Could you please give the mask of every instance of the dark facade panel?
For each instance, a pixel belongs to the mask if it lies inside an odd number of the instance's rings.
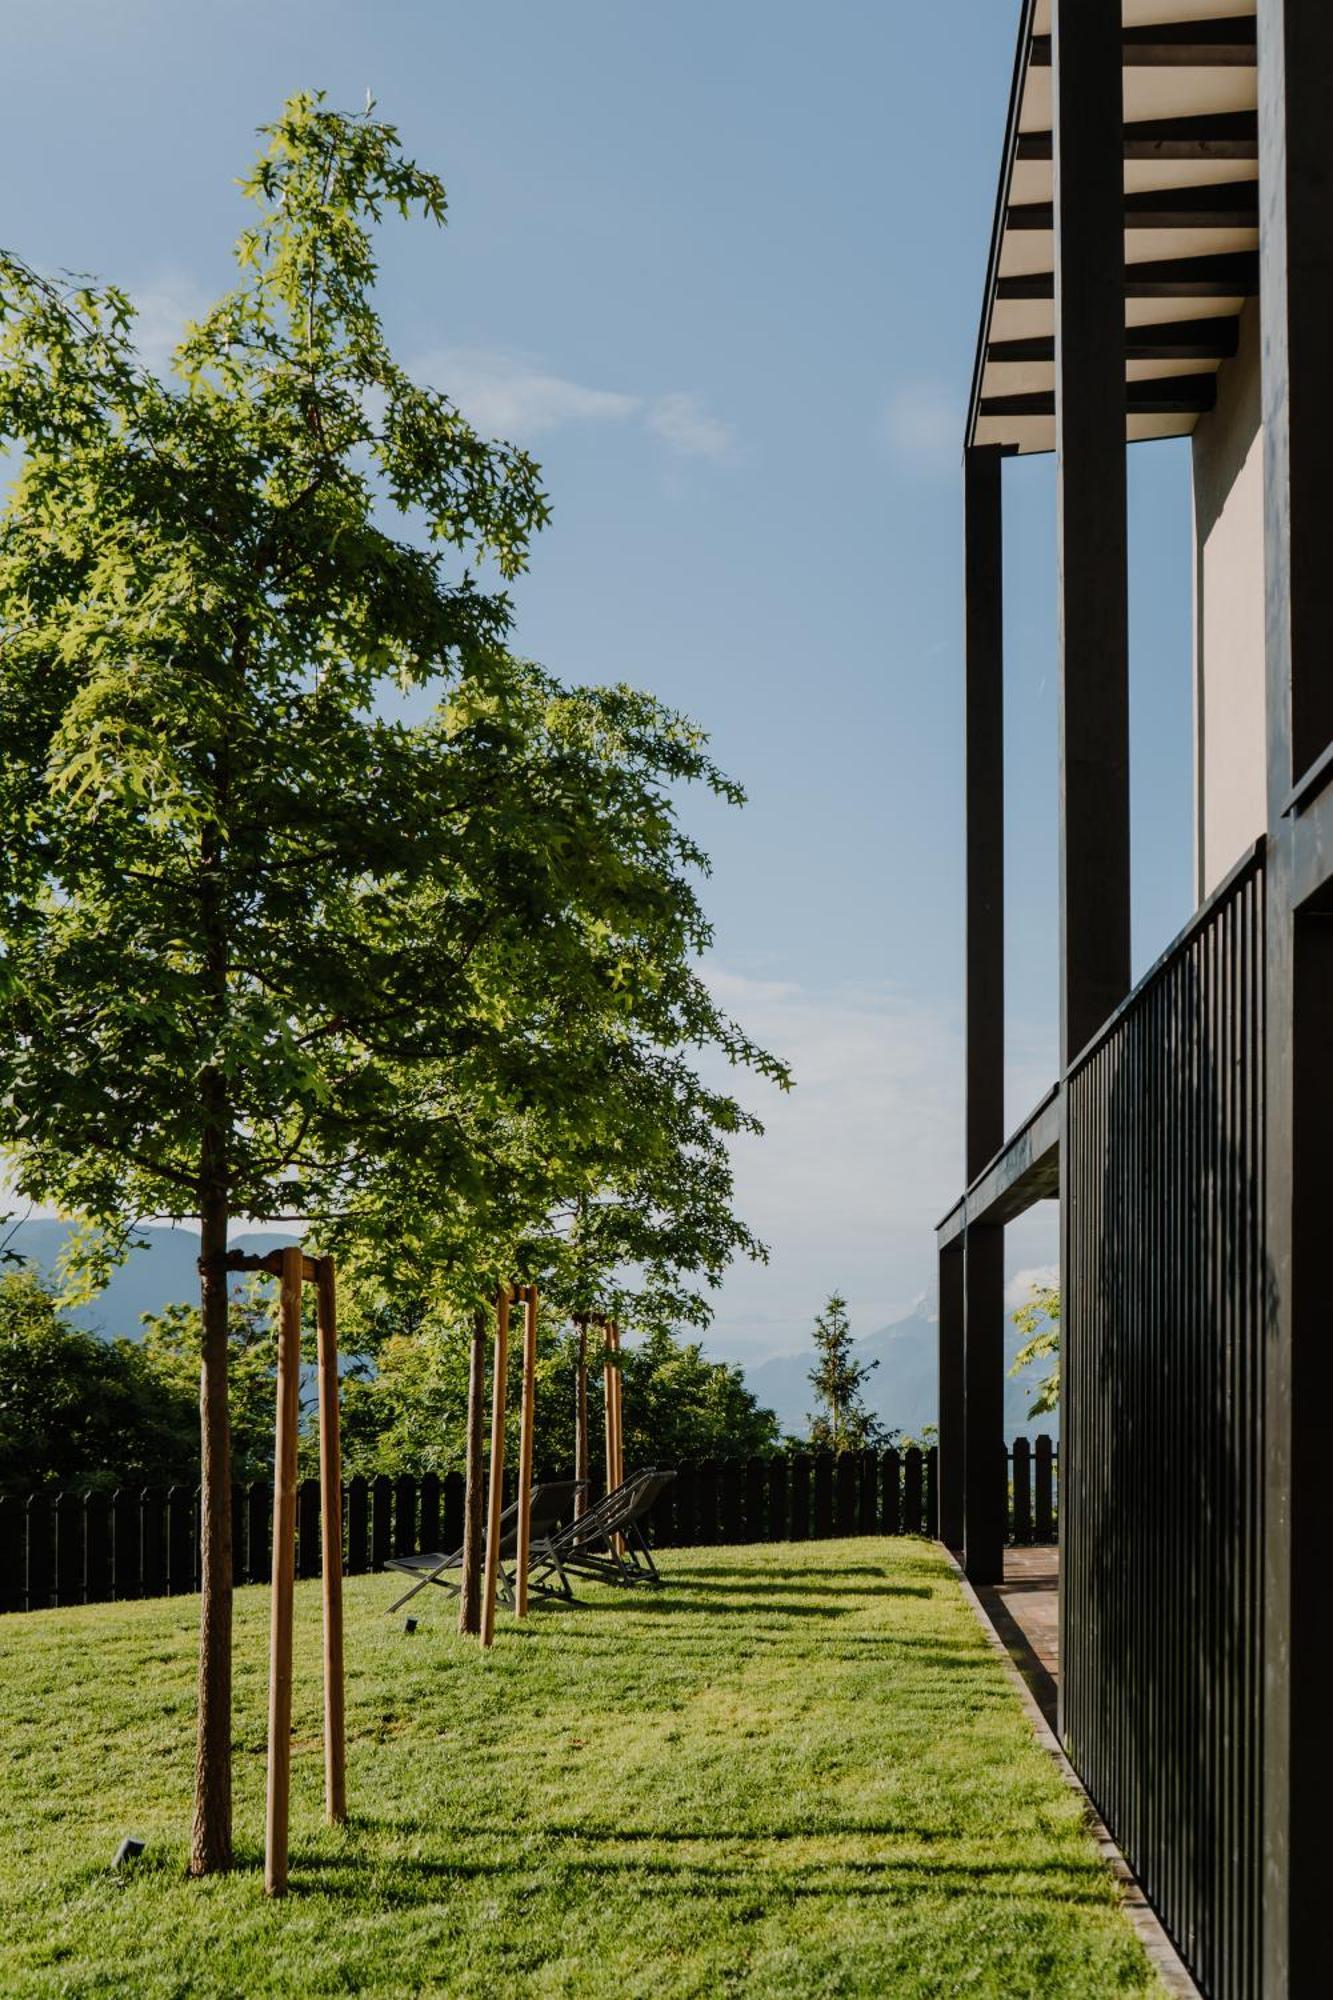
[[[1204,1990],[1222,2000],[1260,1995],[1262,1860],[1263,1491],[1266,1459],[1262,1387],[1264,1300],[1264,873],[1258,854],[1229,881],[1076,1065],[1066,1085],[1067,1213],[1063,1377],[1062,1728],[1073,1762]]]

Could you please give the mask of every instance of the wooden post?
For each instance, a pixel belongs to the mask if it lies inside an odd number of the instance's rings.
[[[288,1884],[288,1839],[291,1745],[293,1618],[296,1511],[297,1435],[299,1407],[303,1256],[299,1246],[282,1251],[279,1306],[274,1476],[274,1513],[266,1817],[265,1890],[271,1896],[284,1895]]]
[[[332,1825],[346,1821],[344,1666],[344,1633],[342,1575],[342,1490],[335,1266],[327,1255],[319,1260],[316,1281],[319,1402],[323,1623],[325,1794],[326,1817]]]
[[[469,1364],[462,1557],[459,1588],[458,1632],[467,1636],[479,1636],[481,1629],[481,1586],[483,1554],[484,1403],[486,1328],[486,1312],[481,1306],[474,1311]]]
[[[615,1422],[616,1484],[623,1485],[625,1478],[623,1416],[624,1412],[623,1389],[623,1373],[619,1364],[620,1356],[620,1336],[618,1323],[613,1321],[611,1327],[612,1349],[617,1362],[613,1370],[613,1393]]]
[[[515,1615],[521,1619],[527,1613],[530,1536],[530,1513],[534,1449],[538,1292],[534,1284],[523,1289],[524,1313],[524,1337],[521,1406],[515,1594]]]
[[[587,1316],[581,1314],[576,1318],[577,1334],[576,1394],[574,1466],[575,1477],[581,1484],[574,1501],[574,1518],[579,1520],[585,1511],[587,1503],[586,1483],[590,1476],[587,1362]]]
[[[510,1287],[502,1286],[497,1293],[489,1495],[483,1593],[481,1642],[484,1649],[493,1645],[503,1503],[503,1486],[508,1360],[508,1334]]]
[[[620,1347],[618,1322],[609,1321],[607,1327],[609,1349],[614,1359],[610,1372],[609,1388],[611,1427],[611,1448],[614,1466],[614,1479],[608,1483],[618,1489],[624,1482],[623,1425],[623,1386],[619,1360]],[[618,1534],[612,1538],[617,1555],[624,1555],[624,1538]]]
[[[610,1361],[613,1345],[612,1322],[605,1318],[602,1322],[604,1351],[603,1374],[606,1483],[608,1495],[618,1484],[615,1447],[615,1392],[613,1378],[614,1371]]]

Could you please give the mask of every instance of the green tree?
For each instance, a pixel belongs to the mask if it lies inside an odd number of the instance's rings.
[[[228,1306],[228,1383],[232,1480],[245,1482],[273,1479],[276,1348],[273,1332],[275,1286],[270,1281],[252,1278],[230,1295]],[[196,1404],[192,1461],[197,1468],[198,1450],[197,1399],[203,1337],[201,1312],[197,1305],[178,1303],[143,1317],[143,1336],[138,1346],[141,1369],[164,1393]],[[317,1471],[308,1437],[315,1406],[313,1392],[305,1398],[302,1413],[302,1455],[311,1460],[303,1470]],[[314,1364],[313,1326],[304,1341],[305,1359]]]
[[[1028,1415],[1033,1418],[1058,1412],[1060,1397],[1060,1294],[1058,1286],[1033,1284],[1028,1298],[1012,1315],[1014,1326],[1025,1338],[1010,1368],[1012,1378],[1042,1361],[1051,1361],[1053,1365],[1037,1384]]]
[[[348,1469],[368,1476],[464,1470],[468,1389],[468,1351],[462,1328],[435,1320],[423,1307],[417,1314],[389,1316],[397,1321],[377,1345],[374,1368],[345,1385],[344,1431]],[[762,1455],[779,1443],[777,1419],[747,1390],[740,1367],[707,1359],[699,1344],[660,1326],[623,1351],[626,1466],[671,1465],[687,1458]],[[539,1316],[535,1443],[538,1476],[567,1475],[574,1462],[574,1389],[577,1335],[549,1311]],[[510,1448],[518,1448],[518,1344],[511,1358]]]
[[[317,1218],[327,1240],[476,1297],[524,1266],[526,1240],[617,1142],[599,1095],[609,1047],[707,1044],[781,1075],[715,1008],[691,961],[708,934],[686,875],[703,859],[674,825],[672,787],[694,778],[734,797],[691,726],[627,689],[573,696],[509,655],[507,599],[446,562],[460,550],[512,577],[548,510],[530,458],[476,436],[444,394],[416,385],[391,357],[374,308],[372,228],[386,208],[443,221],[442,185],[404,156],[392,127],[300,96],[287,105],[247,186],[258,216],[239,241],[240,284],[185,333],[167,382],[137,365],[130,301],[113,287],[50,284],[13,255],[0,259],[0,433],[19,447],[20,465],[0,522],[0,815],[11,834],[0,857],[0,1134],[22,1194],[89,1219],[81,1261],[93,1278],[148,1213],[200,1222],[202,1594],[193,1873],[229,1865],[231,1626],[228,1233],[231,1218]],[[384,696],[414,688],[444,697],[430,721],[412,728],[385,710]],[[579,1170],[565,1171],[567,1135],[580,1137]]]
[[[887,1434],[877,1418],[864,1407],[862,1388],[879,1362],[855,1359],[846,1299],[836,1293],[830,1296],[821,1314],[816,1318],[813,1335],[818,1361],[808,1378],[822,1407],[807,1419],[809,1442],[817,1449],[839,1451],[881,1446]]]
[[[193,1376],[183,1383],[162,1381],[137,1343],[127,1340],[107,1341],[73,1326],[60,1310],[55,1289],[31,1269],[0,1273],[0,1491],[25,1492],[42,1486],[108,1488],[128,1482],[193,1480],[198,1456],[197,1351]]]
[[[442,930],[404,951],[376,922],[376,886],[422,865],[438,824],[442,746],[372,712],[381,685],[421,686],[449,671],[491,677],[505,602],[445,573],[443,547],[474,546],[511,574],[546,509],[530,460],[477,439],[443,396],[415,386],[389,356],[370,298],[375,270],[368,227],[386,206],[443,220],[443,188],[403,156],[392,128],[298,97],[287,105],[247,186],[259,216],[237,246],[243,281],[186,333],[168,385],[137,366],[129,300],[113,288],[55,287],[10,255],[0,265],[0,429],[23,453],[0,527],[0,612],[6,640],[0,677],[0,809],[19,836],[0,865],[5,957],[0,994],[0,1116],[21,1192],[91,1218],[113,1254],[141,1213],[197,1216],[201,1228],[202,1601],[193,1872],[230,1865],[231,1550],[226,1248],[229,1218],[324,1210],[363,1163],[320,1124],[335,1105],[342,1129],[383,1116],[389,1084],[375,1044],[424,974],[447,993],[466,941]],[[386,507],[425,525],[425,549],[385,527]]]

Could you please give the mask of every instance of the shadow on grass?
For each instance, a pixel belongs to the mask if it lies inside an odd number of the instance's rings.
[[[550,1830],[491,1831],[480,1837],[447,1829],[453,1839],[521,1842],[521,1851],[500,1859],[463,1853],[449,1858],[414,1855],[368,1861],[356,1852],[305,1854],[294,1861],[289,1896],[367,1897],[367,1872],[374,1874],[373,1897],[380,1907],[405,1909],[437,1902],[448,1882],[522,1882],[530,1895],[545,1889],[564,1904],[580,1888],[623,1882],[626,1865],[632,1865],[637,1886],[666,1895],[741,1898],[763,1911],[797,1900],[886,1899],[906,1903],[921,1895],[945,1895],[997,1902],[1108,1910],[1110,1903],[1095,1863],[1046,1858],[1031,1861],[924,1859],[917,1855],[858,1859],[804,1857],[784,1864],[765,1851],[742,1860],[724,1853],[677,1860],[634,1851],[632,1859],[579,1852],[591,1838],[578,1830],[558,1836]],[[734,1837],[759,1850],[797,1836],[755,1830]],[[609,1848],[628,1840],[614,1832],[590,1837]],[[696,1844],[707,1850],[732,1836],[698,1835]],[[659,1836],[644,1832],[631,1837],[637,1847],[650,1846]],[[802,1837],[819,1838],[820,1828]]]
[[[935,1593],[929,1584],[908,1584],[880,1581],[870,1590],[864,1585],[845,1585],[823,1578],[781,1580],[756,1575],[748,1582],[714,1582],[711,1571],[707,1578],[686,1574],[664,1577],[662,1589],[731,1597],[782,1594],[820,1600],[849,1597],[872,1603],[884,1597],[907,1597],[930,1599]],[[882,1578],[886,1572],[864,1572]]]
[[[715,1564],[710,1562],[700,1571],[710,1577],[753,1578],[762,1564],[748,1565]],[[853,1577],[883,1578],[891,1573],[881,1564],[839,1564],[836,1571],[840,1578]],[[670,1564],[674,1555],[684,1552],[667,1548],[654,1550],[654,1556],[659,1564]],[[821,1551],[825,1545],[816,1542],[790,1544],[795,1549],[812,1552]],[[752,1544],[758,1556],[774,1548],[773,1544]],[[696,1573],[692,1565],[686,1563],[683,1569],[683,1574],[692,1575]],[[816,1575],[811,1582],[817,1584],[822,1580]]]

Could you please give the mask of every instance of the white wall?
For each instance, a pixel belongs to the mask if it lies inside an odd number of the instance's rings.
[[[1241,319],[1238,353],[1219,373],[1217,407],[1198,422],[1193,441],[1195,537],[1195,856],[1198,896],[1204,899],[1266,825],[1264,650],[1263,446],[1261,423],[1260,337],[1257,300],[1249,303]]]

